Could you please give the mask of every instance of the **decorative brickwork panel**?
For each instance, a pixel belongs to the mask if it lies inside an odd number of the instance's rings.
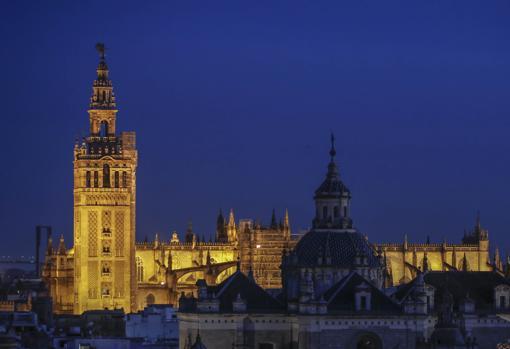
[[[124,276],[126,272],[125,268],[125,264],[124,261],[115,261],[114,268],[114,297],[124,297]]]
[[[88,225],[89,229],[88,233],[89,235],[88,239],[89,255],[90,257],[94,257],[97,256],[98,244],[98,215],[96,211],[89,211],[88,218]]]
[[[115,241],[115,256],[123,256],[124,254],[124,212],[116,212],[115,217],[115,229],[114,233]]]
[[[117,194],[111,193],[113,194],[102,194],[88,195],[86,199],[86,204],[89,205],[98,205],[102,206],[109,205],[121,205],[127,202],[128,196],[124,194]]]
[[[89,288],[88,292],[90,300],[91,299],[97,299],[98,297],[98,282],[99,278],[98,267],[98,262],[96,261],[89,261],[88,264],[88,284]]]
[[[102,214],[102,225],[103,229],[105,228],[109,229],[111,226],[111,211],[103,211]]]

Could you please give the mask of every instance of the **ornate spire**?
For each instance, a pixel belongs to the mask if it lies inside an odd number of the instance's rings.
[[[479,209],[477,212],[477,216],[475,225],[475,229],[474,233],[475,237],[478,241],[484,240],[488,240],[488,231],[481,226],[480,213]]]
[[[225,220],[221,210],[220,208],[219,213],[217,218],[216,235],[216,241],[221,242],[226,242],[228,239],[227,233],[225,225]]]
[[[351,229],[353,225],[350,216],[350,203],[351,195],[349,190],[340,179],[339,173],[335,161],[336,152],[335,145],[335,137],[331,133],[330,161],[328,165],[328,169],[325,180],[321,184],[316,190],[314,195],[316,210],[316,216],[313,222],[313,227],[317,229]]]
[[[90,135],[93,137],[114,137],[116,134],[116,115],[117,111],[115,95],[114,95],[112,82],[109,78],[109,70],[105,58],[105,47],[103,43],[99,43],[95,46],[99,54],[99,63],[96,70],[97,76],[93,83],[93,89],[89,107],[90,131]]]
[[[289,228],[290,224],[289,217],[288,209],[285,209],[284,222],[283,221],[284,228]]]
[[[464,255],[462,262],[462,271],[469,271],[469,267],[466,254],[465,252]]]
[[[234,214],[234,210],[232,209],[231,208],[229,216],[229,220],[227,228],[227,237],[229,242],[232,242],[237,240],[237,233],[235,219]]]
[[[275,209],[273,208],[272,212],[271,223],[270,227],[273,229],[275,229],[279,226],[278,225],[276,218]]]
[[[53,244],[51,235],[49,236],[48,237],[47,244],[46,255],[48,256],[52,255],[53,251]]]
[[[62,255],[65,255],[66,253],[66,247],[65,245],[63,233],[60,237],[59,245],[58,249],[58,253]]]
[[[336,152],[335,145],[335,137],[333,133],[331,133],[331,139],[330,137],[331,143],[331,147],[329,152],[330,158],[330,162],[328,166],[328,177],[338,177],[338,170],[335,161]]]
[[[476,218],[474,228],[472,232],[468,233],[464,232],[464,236],[462,240],[463,244],[477,244],[481,242],[479,241],[487,241],[488,239],[488,231],[481,226],[480,213],[479,209],[477,211]]]
[[[96,68],[97,77],[93,84],[93,94],[91,98],[90,105],[90,109],[115,109],[116,107],[115,97],[113,92],[113,88],[111,80],[109,78],[109,69],[105,59],[106,46],[102,43],[96,43],[96,49],[99,54],[99,61],[97,69]]]
[[[331,133],[331,148],[329,153],[331,158],[331,162],[335,162],[334,161],[336,155],[335,144],[335,137],[333,133]]]
[[[192,243],[193,241],[193,232],[192,223],[191,219],[188,223],[188,226],[186,231],[185,240],[186,243]]]
[[[424,255],[422,263],[422,271],[424,272],[428,272],[429,268],[427,252],[425,252]]]
[[[235,220],[234,213],[233,209],[231,209],[229,215],[229,220],[228,225],[231,226],[235,227]]]
[[[503,270],[502,264],[500,256],[499,249],[497,246],[495,250],[494,263],[494,267],[498,269],[499,271]]]

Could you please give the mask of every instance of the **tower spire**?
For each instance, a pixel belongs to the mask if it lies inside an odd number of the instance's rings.
[[[64,238],[63,234],[61,234],[59,243],[58,252],[59,254],[64,255],[66,254],[66,248],[64,240]]]
[[[500,271],[503,269],[502,266],[501,258],[500,257],[499,249],[497,246],[495,250],[494,262],[494,266]]]
[[[422,271],[424,272],[428,272],[429,268],[427,252],[425,252],[424,255],[422,263]]]
[[[216,236],[216,241],[219,242],[226,242],[228,241],[228,237],[227,232],[225,219],[222,213],[222,212],[221,208],[217,217]]]
[[[97,77],[93,84],[93,94],[91,99],[90,108],[93,109],[116,109],[115,97],[113,93],[113,88],[111,80],[109,78],[109,69],[105,57],[105,53],[106,49],[104,43],[96,43],[96,49],[99,54],[99,61],[97,69],[96,68]]]
[[[466,254],[464,251],[464,256],[462,262],[462,271],[469,271],[469,267]]]
[[[192,243],[193,239],[193,235],[194,235],[192,226],[192,222],[191,219],[188,223],[188,225],[185,236],[185,242],[188,243]]]
[[[327,177],[330,178],[334,178],[338,180],[339,180],[338,175],[338,171],[335,160],[336,153],[335,144],[335,137],[333,133],[331,133],[330,139],[331,145],[329,153],[330,157],[330,162],[328,166],[328,172]]]
[[[109,69],[105,57],[105,53],[106,49],[104,43],[96,43],[96,49],[99,54],[99,62],[96,70],[97,76],[93,83],[93,92],[90,101],[90,107],[89,111],[90,119],[90,131],[92,136],[110,137],[115,135],[116,103],[112,82],[109,78]]]
[[[335,137],[333,132],[332,131],[330,139],[331,141],[331,148],[329,153],[331,158],[331,162],[335,162],[334,161],[336,155],[335,144]]]
[[[48,235],[47,246],[46,255],[50,256],[51,254],[52,256],[53,250],[53,244],[51,234],[49,237]]]
[[[232,207],[229,214],[229,220],[228,225],[231,226],[235,226],[235,224],[234,211]]]
[[[275,210],[274,207],[272,211],[271,222],[271,227],[272,229],[276,229],[278,225],[277,223]]]
[[[227,227],[227,235],[228,241],[232,242],[236,240],[237,240],[237,233],[235,221],[234,212],[233,208],[231,208],[229,216],[229,219]]]
[[[330,157],[326,178],[315,192],[314,198],[316,207],[316,216],[313,222],[314,228],[343,229],[351,229],[353,225],[350,216],[350,203],[351,195],[349,190],[341,180],[339,174],[335,161],[336,152],[335,145],[335,137],[333,132],[330,137],[331,144],[329,153]]]
[[[116,292],[115,307],[122,308],[129,312],[136,311],[138,307],[135,302],[136,278],[126,279],[126,275],[135,275],[135,248],[123,248],[122,253],[109,251],[104,244],[105,252],[99,254],[97,240],[112,233],[110,229],[114,223],[116,240],[114,250],[119,250],[118,246],[134,246],[136,223],[135,213],[136,209],[136,172],[138,155],[136,148],[136,132],[123,132],[118,137],[116,131],[116,116],[117,112],[112,82],[109,78],[109,69],[106,61],[104,44],[100,43],[95,46],[99,56],[95,78],[92,85],[92,93],[88,110],[89,118],[89,133],[80,146],[74,148],[74,193],[88,202],[94,201],[94,211],[89,216],[87,207],[77,202],[74,203],[74,212],[83,218],[74,222],[75,239],[81,232],[93,227],[90,231],[90,241],[74,246],[74,270],[82,276],[83,280],[92,280],[96,277],[92,269],[88,268],[89,263],[110,263],[114,265],[119,261],[124,264],[122,268],[112,268],[112,280],[123,280],[121,292]],[[81,313],[99,306],[94,300],[102,292],[112,295],[111,282],[104,286],[100,282],[83,287],[83,283],[74,282],[74,292],[63,291],[59,292],[67,295],[57,302],[73,303],[73,313]],[[95,201],[94,196],[115,197],[116,208],[113,212],[109,201]],[[100,231],[105,232],[101,237]],[[156,250],[157,240],[154,245]]]

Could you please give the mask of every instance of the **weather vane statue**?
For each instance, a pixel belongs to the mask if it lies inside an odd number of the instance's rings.
[[[97,43],[95,47],[99,54],[101,59],[104,59],[105,57],[105,53],[106,49],[104,43]]]

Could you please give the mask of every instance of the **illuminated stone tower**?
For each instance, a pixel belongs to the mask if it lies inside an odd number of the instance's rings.
[[[85,310],[123,308],[126,312],[135,311],[136,278],[134,274],[135,268],[135,222],[137,153],[134,132],[123,132],[118,136],[116,130],[116,117],[117,111],[113,89],[104,55],[104,45],[98,43],[96,47],[100,54],[100,60],[97,70],[97,78],[94,82],[89,111],[90,132],[81,145],[76,144],[74,151],[74,257],[75,271],[74,294],[74,313],[80,314]]]

